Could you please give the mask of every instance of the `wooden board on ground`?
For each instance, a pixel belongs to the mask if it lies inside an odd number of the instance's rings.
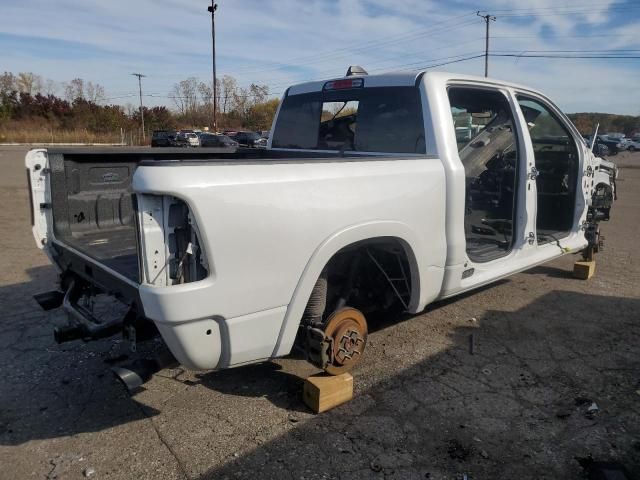
[[[586,280],[590,279],[595,273],[595,261],[593,260],[591,261],[578,261],[574,263],[573,276],[576,278]]]
[[[303,395],[303,399],[306,405],[316,413],[320,413],[326,411],[350,400],[353,398],[353,378],[351,374],[345,373],[336,376],[332,376],[325,373],[321,373],[307,378],[304,384]]]

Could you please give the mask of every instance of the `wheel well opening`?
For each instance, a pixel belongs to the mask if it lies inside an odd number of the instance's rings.
[[[386,311],[391,309],[408,310],[411,301],[412,291],[412,267],[407,249],[402,240],[391,237],[382,237],[358,242],[343,248],[334,255],[327,264],[323,272],[327,280],[327,291],[325,316],[345,306],[354,307],[366,314],[378,311]]]
[[[362,241],[346,246],[333,255],[325,266],[315,284],[307,303],[295,344],[303,350],[309,362],[333,375],[349,370],[360,358],[366,345],[368,328],[366,317],[376,312],[405,311],[410,308],[412,296],[418,285],[412,285],[412,278],[418,278],[415,271],[415,258],[411,250],[402,240],[392,237],[381,237]]]

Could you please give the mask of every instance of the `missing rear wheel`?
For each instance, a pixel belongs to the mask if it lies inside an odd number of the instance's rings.
[[[324,370],[331,375],[338,375],[351,370],[360,359],[366,346],[368,331],[365,317],[359,310],[347,307],[336,311],[329,317],[324,328],[325,340],[325,346],[327,354]]]

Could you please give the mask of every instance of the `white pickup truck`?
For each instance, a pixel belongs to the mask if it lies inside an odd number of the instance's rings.
[[[267,147],[222,154],[202,149],[32,150],[26,155],[35,240],[60,271],[60,289],[35,296],[45,310],[62,306],[70,312],[70,323],[54,332],[58,341],[107,337],[122,332],[132,342],[158,332],[178,362],[191,369],[219,369],[286,356],[298,345],[313,364],[335,375],[351,368],[363,355],[367,338],[367,316],[371,311],[398,308],[417,314],[433,301],[466,292],[566,254],[581,252],[590,257],[600,244],[598,221],[607,220],[615,195],[615,166],[596,157],[572,123],[546,96],[530,88],[491,79],[435,72],[370,75],[351,68],[346,77],[294,85],[284,93]],[[127,309],[122,318],[104,320],[90,308],[95,295],[115,296]]]

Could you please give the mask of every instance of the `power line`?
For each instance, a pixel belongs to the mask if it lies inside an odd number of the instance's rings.
[[[590,59],[588,58],[597,59],[640,59],[640,55],[599,55],[595,54],[591,55],[559,55],[537,54],[528,54],[490,54],[490,56],[499,57],[506,57],[529,58],[548,58],[571,59]]]
[[[428,69],[451,64],[458,63],[483,57],[486,56],[483,54],[479,54],[477,55],[471,56],[458,59],[439,63],[418,67],[418,70]]]
[[[297,57],[307,62],[295,62],[295,59],[275,64],[269,67],[237,69],[235,73],[242,75],[254,72],[262,72],[270,70],[277,70],[294,66],[301,66],[326,62],[336,58],[348,55],[354,52],[365,51],[377,46],[398,44],[445,31],[462,28],[473,23],[473,20],[466,22],[461,22],[442,28],[424,30],[420,29],[402,34],[387,37],[383,40],[377,40],[331,50],[313,56]],[[590,5],[607,5],[599,2],[588,4],[581,4],[579,9],[575,6],[510,9],[501,9],[495,11],[510,12],[530,12],[516,14],[520,16],[534,15],[537,11],[555,10],[557,13],[545,13],[545,15],[554,15],[560,13],[570,14],[579,13],[592,13],[597,10],[585,10],[584,7]],[[468,16],[469,12],[444,20],[434,25],[444,25]],[[509,36],[496,36],[491,38],[509,38]],[[622,7],[622,4],[613,4],[610,8],[618,6]],[[567,11],[557,11],[563,8]],[[406,54],[402,56],[409,56],[412,54]],[[584,37],[576,35],[577,38]]]
[[[493,11],[498,12],[505,12],[528,11],[543,11],[565,9],[572,9],[597,6],[601,5],[605,8],[624,8],[629,7],[624,2],[612,3],[606,2],[602,2],[584,3],[580,2],[579,4],[571,5],[560,6],[546,7],[529,7],[517,8],[497,9],[493,9]]]
[[[473,21],[457,23],[444,28],[432,29],[425,31],[419,30],[389,37],[384,40],[372,41],[350,47],[345,47],[318,54],[313,56],[298,57],[284,62],[280,62],[266,67],[252,67],[236,70],[236,74],[243,74],[288,68],[292,66],[302,66],[324,62],[347,55],[372,49],[381,46],[388,46],[413,40],[421,37],[428,36],[445,31],[449,31],[473,24]],[[618,3],[604,9],[585,9],[586,4],[562,7],[550,7],[495,10],[502,12],[522,12],[520,13],[506,13],[499,16],[512,17],[541,16],[568,15],[594,13],[633,8],[640,8],[640,6],[628,6]],[[472,14],[464,14],[444,20],[433,25],[444,25],[458,19],[466,17]],[[607,5],[601,2],[589,4],[592,5]],[[556,10],[550,13],[549,10]]]
[[[586,34],[564,35],[552,35],[552,39],[559,38],[589,38],[612,37],[618,38],[623,37],[638,37],[634,34],[607,34],[593,33],[591,34]],[[534,35],[493,35],[490,37],[494,39],[507,38],[540,38],[539,33]]]
[[[484,53],[478,52],[468,52],[463,54],[429,59],[408,63],[397,65],[393,65],[386,68],[393,69],[402,68],[407,67],[420,68],[420,65],[424,65],[425,63],[438,62],[442,60],[449,60],[449,58],[451,62],[463,59],[470,59],[484,57]],[[385,70],[383,70],[387,72],[392,70]],[[448,61],[444,63],[448,65]]]
[[[425,32],[423,36],[429,36],[433,34],[440,33],[445,31],[449,32],[456,29],[476,23],[476,20],[473,19],[463,24],[459,24],[458,26],[445,29],[432,30]],[[338,72],[331,74],[325,72],[322,77],[334,77],[343,76],[343,72]],[[388,59],[384,61],[386,63],[397,58],[410,57],[416,53],[403,54],[392,59]],[[296,80],[295,83],[300,83],[306,81],[313,81],[318,78],[310,78],[308,79],[304,79]],[[285,88],[293,82],[282,83],[278,82],[279,86],[278,88]],[[262,69],[260,70],[256,70],[256,72],[262,72],[270,69]],[[244,75],[248,72],[240,72],[239,75]],[[463,42],[457,45],[460,45],[471,42]],[[327,58],[325,61],[333,60]],[[313,64],[319,63],[314,61]],[[285,65],[286,67],[290,67],[289,65]],[[235,74],[239,74],[236,70]],[[275,68],[271,70],[278,70]],[[267,75],[267,82],[269,78]],[[449,47],[443,47],[444,49]],[[300,64],[295,66],[300,66]]]
[[[610,49],[588,50],[529,50],[525,51],[507,50],[498,50],[488,55],[496,57],[553,58],[610,58],[614,59],[629,58],[636,58],[631,55],[615,55],[626,52],[632,53],[640,51],[636,49]],[[463,54],[434,58],[390,66],[384,69],[374,69],[382,72],[381,73],[404,67],[411,67],[416,69],[431,68],[457,63],[479,58],[486,56],[479,52],[469,52]],[[269,97],[280,96],[282,92],[274,93],[242,93],[241,88],[236,88],[233,93],[221,97],[227,99],[234,96],[242,98],[259,97]],[[270,91],[282,89],[282,90],[294,83],[302,83],[306,81],[313,81],[317,79],[313,78],[284,83],[270,84],[264,84]],[[191,97],[176,95],[167,95],[159,93],[142,94],[146,97],[165,98],[173,99],[185,99]],[[128,98],[137,94],[131,93],[121,96],[105,98],[106,101],[120,98]],[[335,75],[325,75],[326,78],[340,76],[339,72]],[[568,53],[572,55],[562,55]],[[439,60],[447,60],[442,62]]]
[[[600,11],[606,11],[614,9],[640,8],[637,6],[628,6],[623,3],[609,4],[605,2],[596,2],[587,4],[583,3],[571,6],[507,9],[496,9],[495,12],[526,12],[515,14],[505,14],[509,16],[519,16],[534,15],[539,11],[555,10],[557,13],[542,13],[542,15],[568,14],[583,13],[592,13]],[[313,56],[313,61],[317,62],[337,55],[357,51],[391,43],[397,43],[406,41],[426,35],[422,28],[408,33],[389,36],[384,39],[366,42],[362,44],[356,44],[350,47],[344,47],[319,53]],[[275,69],[292,66],[291,64],[299,65],[299,60],[306,61],[309,57],[306,55],[292,58],[286,61],[274,64],[266,69]],[[443,25],[455,20],[472,15],[477,12],[472,12],[451,17],[432,25]],[[243,69],[237,73],[246,73],[249,71],[264,71],[265,68],[255,69],[249,66],[250,70]],[[584,7],[594,6],[603,5],[608,7],[599,10],[589,9],[585,9]]]
[[[629,53],[640,52],[640,49],[596,49],[592,50],[586,49],[580,49],[578,50],[519,50],[522,52],[527,53],[592,53]],[[520,51],[518,50],[495,50],[503,53],[514,53]]]
[[[405,37],[420,34],[420,32],[424,32],[424,28],[420,28],[418,29],[400,34],[393,35],[377,40],[372,40],[359,44],[357,43],[348,47],[335,48],[323,52],[319,52],[313,56],[314,60],[318,60],[327,56],[331,57],[342,52],[350,52],[356,49],[360,49],[364,47],[370,48],[395,39],[396,41]],[[292,58],[288,60],[274,64],[277,66],[287,66],[293,63],[296,64],[309,58],[308,53],[307,55]],[[441,25],[460,18],[470,15],[467,12],[466,14],[450,17],[445,20],[438,22],[432,25]]]
[[[234,93],[221,96],[222,99],[227,99],[235,97],[244,98],[256,97],[258,98],[275,96],[280,94],[272,93],[263,93],[265,94],[257,93],[242,93],[240,94]],[[178,95],[168,95],[154,94],[144,95],[150,97],[157,98],[180,99],[191,99],[196,98],[192,96]]]
[[[613,11],[619,11],[640,8],[640,5],[630,5],[623,8],[592,9],[586,9],[566,10],[544,13],[529,13],[525,12],[519,13],[500,13],[501,18],[537,17],[543,17],[556,16],[596,14],[607,13]]]
[[[290,68],[292,65],[296,67],[320,63],[353,54],[372,49],[376,47],[393,45],[417,39],[423,37],[427,37],[437,33],[447,32],[473,24],[473,19],[465,22],[456,23],[438,28],[420,29],[416,31],[389,37],[388,40],[380,40],[367,42],[359,46],[344,47],[323,53],[316,54],[311,56],[299,57],[302,61],[290,60],[277,63],[269,67],[252,67],[248,69],[240,69],[235,71],[236,74],[243,74]],[[451,19],[433,24],[432,26],[440,25],[444,25],[453,20],[468,16],[471,14],[464,14],[464,15],[453,17]]]

